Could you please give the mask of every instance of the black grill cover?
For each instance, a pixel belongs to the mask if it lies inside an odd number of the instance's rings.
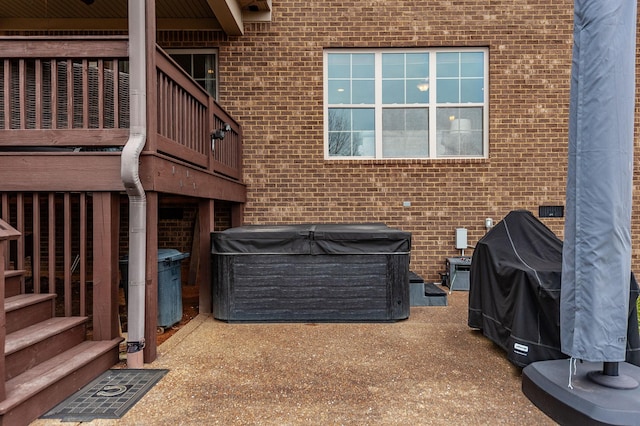
[[[470,278],[468,325],[473,328],[482,330],[483,334],[506,351],[508,359],[517,366],[523,367],[534,361],[567,358],[560,350],[560,298],[562,255],[562,241],[557,238],[554,233],[527,211],[512,211],[477,243],[472,259]],[[632,273],[630,287],[630,300],[628,321],[626,361],[640,366],[640,339],[638,328],[636,300],[638,296],[638,285]]]

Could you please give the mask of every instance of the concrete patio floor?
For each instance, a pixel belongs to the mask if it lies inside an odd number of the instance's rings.
[[[505,353],[485,337],[467,326],[468,292],[454,291],[446,307],[412,307],[409,320],[393,323],[303,323],[229,324],[215,320],[209,315],[199,315],[158,348],[158,360],[144,367],[171,370],[121,420],[95,420],[82,425],[449,425],[551,425],[556,424],[533,405],[521,392],[521,370],[507,361]],[[36,420],[33,425],[73,425],[55,420]]]

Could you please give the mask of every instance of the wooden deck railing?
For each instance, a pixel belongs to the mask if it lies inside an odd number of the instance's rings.
[[[0,150],[40,150],[93,151],[122,149],[128,138],[129,114],[128,39],[121,37],[76,37],[54,38],[26,37],[0,37]],[[157,118],[157,134],[151,134],[144,151],[148,153],[158,153],[178,159],[199,168],[241,180],[241,127],[185,72],[158,46],[155,53],[156,70],[149,76],[157,80],[155,98],[156,102],[148,102],[148,112]],[[226,122],[232,129],[212,153],[210,134]]]
[[[157,111],[158,131],[157,150],[196,165],[237,179],[241,178],[241,157],[242,153],[240,127],[213,99],[207,92],[203,89],[164,52],[158,47],[156,51],[157,77]],[[224,140],[216,144],[212,153],[211,132],[221,128],[227,123],[232,129],[225,136]]]
[[[121,38],[108,38],[97,40],[90,38],[58,39],[44,38],[18,38],[2,37],[0,41],[0,141],[0,147],[33,146],[56,149],[119,147],[126,143],[128,132],[128,114],[127,41]]]
[[[21,285],[23,293],[56,293],[58,297],[56,303],[56,316],[92,316],[91,286],[92,278],[91,262],[93,261],[91,222],[90,217],[91,197],[84,193],[21,193],[5,193],[0,193],[0,218],[15,227],[22,234],[10,247],[7,259],[12,263],[12,269],[25,270],[25,276]]]

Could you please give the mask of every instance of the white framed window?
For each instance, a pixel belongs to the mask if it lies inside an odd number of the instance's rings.
[[[488,51],[484,48],[395,49],[360,50],[327,49],[324,53],[324,101],[325,159],[346,159],[361,158],[372,159],[486,158],[488,154]]]
[[[215,99],[217,99],[218,77],[218,70],[217,61],[218,53],[216,49],[167,49],[166,51],[173,60],[175,61],[204,89]]]

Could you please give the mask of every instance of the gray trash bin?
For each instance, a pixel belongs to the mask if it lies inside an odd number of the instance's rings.
[[[182,253],[175,249],[158,249],[158,308],[157,321],[159,327],[167,328],[179,322],[182,317],[182,299],[181,276],[181,261],[189,257],[190,253]],[[125,294],[125,299],[128,300],[128,257],[124,257],[120,262],[121,276]]]

